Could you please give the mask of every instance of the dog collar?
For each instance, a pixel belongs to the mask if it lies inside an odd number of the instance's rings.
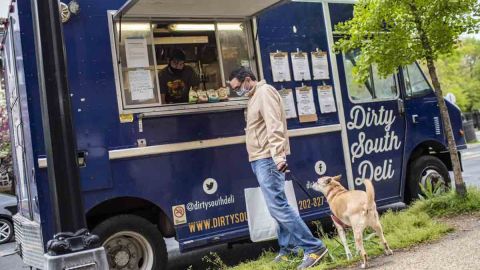
[[[344,189],[338,189],[336,190],[327,192],[327,197],[326,195],[327,202],[331,201],[331,199],[332,199],[336,196],[345,192],[348,192]],[[334,194],[331,194],[332,193]]]
[[[327,202],[330,201],[330,197],[332,198],[341,193],[343,193],[347,191],[343,189],[337,189],[333,191],[331,190],[329,191],[326,196]],[[332,193],[334,194],[331,194]]]
[[[334,215],[331,215],[331,218],[332,220],[343,228],[345,229],[350,227],[351,226],[347,225],[340,220],[339,218]]]

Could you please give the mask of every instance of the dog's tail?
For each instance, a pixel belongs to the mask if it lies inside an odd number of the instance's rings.
[[[370,210],[370,209],[374,208],[375,200],[375,194],[373,185],[371,181],[371,180],[364,179],[364,184],[366,188],[367,200],[366,211]]]

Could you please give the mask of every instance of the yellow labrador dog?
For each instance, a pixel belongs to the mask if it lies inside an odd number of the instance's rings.
[[[313,190],[323,193],[329,204],[332,214],[332,219],[344,246],[347,258],[351,260],[352,256],[346,240],[345,231],[345,227],[352,227],[357,251],[361,254],[363,261],[360,268],[367,268],[367,256],[363,244],[363,231],[368,227],[373,228],[384,245],[385,252],[388,256],[394,253],[390,249],[384,236],[382,227],[379,220],[379,215],[376,208],[374,189],[370,180],[363,180],[367,191],[355,190],[349,191],[343,187],[340,183],[341,176],[329,177],[320,177],[317,182],[312,185]]]

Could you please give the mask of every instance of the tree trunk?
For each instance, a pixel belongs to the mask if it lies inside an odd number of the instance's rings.
[[[428,69],[430,74],[437,98],[445,134],[447,138],[448,146],[453,168],[455,183],[456,190],[457,194],[461,196],[465,196],[467,191],[463,180],[460,162],[459,158],[452,128],[449,115],[445,101],[442,92],[440,83],[438,79],[435,65],[433,59],[427,59],[427,63]]]

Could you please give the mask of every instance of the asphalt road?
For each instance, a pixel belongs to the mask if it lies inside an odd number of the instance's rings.
[[[277,243],[271,242],[259,244],[243,244],[235,245],[230,249],[225,245],[221,245],[183,254],[178,253],[178,245],[175,240],[167,239],[167,247],[169,251],[169,270],[184,270],[193,264],[193,269],[206,269],[205,265],[201,260],[211,252],[215,252],[221,257],[223,261],[229,265],[235,265],[241,261],[254,259],[265,250],[275,248]],[[467,185],[473,185],[480,186],[480,143],[469,145],[467,150],[462,151],[462,158],[464,170],[463,176]],[[17,255],[5,257],[0,257],[0,261],[1,269],[18,270],[26,269],[21,260]],[[0,255],[14,249],[15,243],[0,245]],[[480,139],[480,131],[476,136]]]
[[[462,151],[462,161],[464,170],[463,174],[464,180],[467,185],[473,185],[480,186],[480,143],[476,143],[478,144],[469,145],[469,149]],[[480,139],[480,133],[477,133],[477,137]]]
[[[19,256],[15,255],[11,256],[5,257],[0,257],[0,263],[1,269],[7,269],[16,270],[27,269],[23,267],[23,264]],[[0,245],[0,254],[4,254],[5,252],[9,252],[13,250],[14,250],[15,246],[14,242],[10,243],[6,244]]]

